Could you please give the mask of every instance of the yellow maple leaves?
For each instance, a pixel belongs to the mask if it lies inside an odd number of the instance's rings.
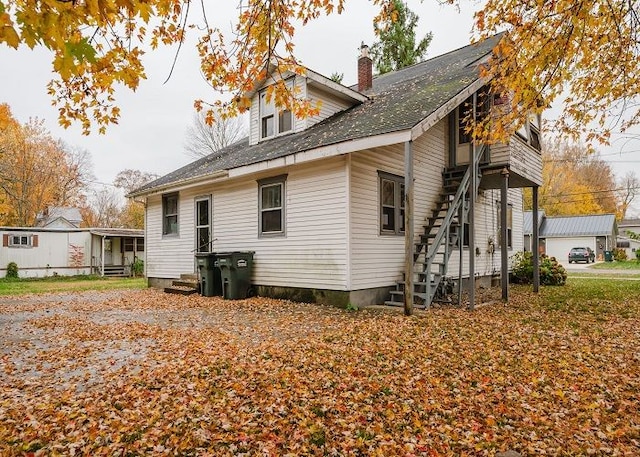
[[[563,110],[559,119],[551,125],[555,132],[575,138],[584,134],[588,140],[607,142],[612,129],[624,130],[640,121],[640,110],[626,104],[640,95],[640,22],[637,14],[639,2],[577,1],[559,0],[551,2],[532,2],[521,0],[489,0],[481,12],[476,14],[476,30],[479,37],[486,37],[506,29],[507,36],[496,49],[494,58],[485,70],[486,77],[491,78],[494,91],[511,95],[510,110],[494,122],[493,139],[501,140],[526,119],[527,111],[540,112],[558,98],[562,101]]]
[[[404,318],[400,313],[373,311],[350,313],[329,307],[260,298],[231,302],[216,298],[167,296],[157,291],[79,293],[74,299],[33,296],[0,304],[0,318],[12,324],[0,336],[4,351],[0,376],[0,454],[9,455],[31,452],[70,455],[170,454],[223,456],[246,455],[488,456],[513,448],[526,455],[606,455],[634,455],[637,448],[638,419],[637,390],[639,386],[637,345],[638,303],[629,299],[638,289],[634,281],[617,281],[597,298],[584,296],[585,284],[545,289],[538,296],[516,286],[511,304],[494,304],[472,314],[458,309],[433,309],[427,315]]]
[[[150,47],[182,44],[187,33],[197,35],[202,72],[215,92],[230,94],[226,101],[198,101],[195,105],[212,111],[209,118],[234,116],[248,108],[247,95],[267,76],[301,72],[295,54],[295,28],[323,15],[343,12],[344,0],[248,0],[240,10],[232,33],[226,37],[214,22],[197,23],[189,14],[190,2],[179,0],[85,0],[76,2],[53,0],[34,2],[23,0],[0,0],[0,43],[16,48],[21,43],[31,47],[43,45],[54,53],[54,70],[60,75],[49,87],[53,102],[60,108],[60,123],[80,122],[86,132],[96,127],[103,132],[108,124],[117,122],[119,117],[113,96],[115,86],[121,84],[134,90],[145,76],[140,56]],[[637,0],[625,2],[556,0],[552,2],[517,0],[488,0],[475,17],[475,32],[479,39],[507,30],[507,36],[496,48],[494,58],[482,70],[484,78],[491,79],[494,93],[508,96],[510,108],[473,131],[478,140],[491,143],[503,141],[523,123],[531,112],[540,113],[560,96],[564,106],[563,114],[554,127],[563,134],[586,135],[589,140],[607,141],[613,128],[624,130],[640,122],[640,110],[631,104],[640,94],[640,23]],[[317,107],[278,86],[276,92],[298,116],[312,115]],[[373,0],[380,8],[377,22],[395,14],[390,0]]]

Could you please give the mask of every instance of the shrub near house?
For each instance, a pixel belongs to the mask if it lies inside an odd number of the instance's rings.
[[[540,263],[539,267],[540,273],[540,283],[544,285],[564,285],[566,282],[567,274],[565,268],[553,257],[542,255],[540,259]],[[531,284],[533,280],[533,254],[529,251],[519,251],[511,257],[513,262],[512,266],[511,281],[518,284]]]

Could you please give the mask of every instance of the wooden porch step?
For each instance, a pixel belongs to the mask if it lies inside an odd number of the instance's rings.
[[[196,283],[199,279],[198,275],[193,273],[184,273],[180,274],[180,280],[192,281],[196,281]]]
[[[170,287],[165,287],[164,290],[165,293],[181,295],[189,295],[196,294],[197,290],[193,288],[189,287],[176,286],[172,286]]]
[[[172,283],[173,286],[188,287],[190,287],[196,289],[199,287],[199,283],[195,280],[173,280]]]
[[[124,265],[105,265],[103,268],[103,275],[110,277],[126,277],[130,276],[127,271],[128,267]]]
[[[384,302],[384,305],[387,306],[400,307],[404,307],[404,301],[389,300]],[[414,303],[413,308],[418,309],[424,309],[427,307],[423,304],[417,303]]]

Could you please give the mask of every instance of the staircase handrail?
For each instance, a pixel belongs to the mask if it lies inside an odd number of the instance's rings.
[[[428,268],[425,272],[430,273],[431,260],[439,249],[445,236],[447,227],[450,225],[461,203],[463,195],[465,194],[468,189],[470,178],[471,180],[471,166],[469,166],[464,174],[459,187],[440,227],[427,253]],[[477,164],[479,159],[484,152],[487,146],[483,145],[482,147],[478,148],[476,152],[475,163]]]

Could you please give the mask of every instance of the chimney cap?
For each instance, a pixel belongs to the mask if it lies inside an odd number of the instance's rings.
[[[364,57],[369,58],[369,46],[362,42],[360,48],[360,58]]]

